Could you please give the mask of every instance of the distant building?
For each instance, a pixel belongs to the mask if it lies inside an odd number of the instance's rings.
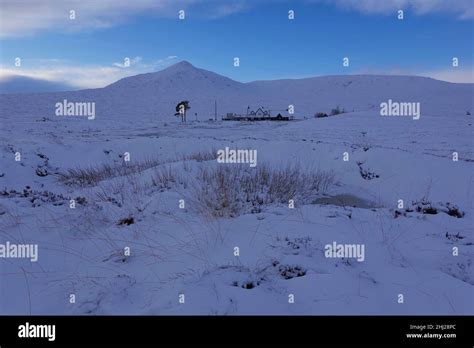
[[[284,116],[280,113],[275,117],[271,117],[271,111],[267,109],[266,111],[264,107],[260,107],[256,110],[251,110],[248,106],[246,115],[237,114],[233,113],[227,113],[226,116],[221,120],[228,121],[286,121],[293,120],[295,117]]]
[[[270,112],[266,110],[265,110],[261,107],[254,111],[249,111],[251,112],[247,114],[253,116],[270,117]]]

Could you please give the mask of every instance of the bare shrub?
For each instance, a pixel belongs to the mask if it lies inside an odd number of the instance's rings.
[[[158,168],[157,168],[152,176],[152,185],[160,189],[161,190],[169,190],[177,181],[177,176],[176,172],[172,170],[171,166],[166,166]]]
[[[126,183],[122,181],[118,182],[114,182],[102,183],[98,186],[98,191],[96,192],[96,196],[99,201],[105,202],[109,202],[121,208],[125,203],[125,196],[124,192],[125,192]]]
[[[198,172],[197,177],[191,188],[191,199],[196,202],[200,212],[216,217],[234,217],[247,212],[256,213],[260,212],[264,205],[279,203],[288,204],[290,198],[300,203],[309,203],[314,197],[328,189],[334,181],[334,173],[318,170],[303,170],[299,164],[289,165],[283,168],[274,168],[268,165],[263,164],[255,168],[250,168],[244,165],[218,166],[210,168],[203,168]]]

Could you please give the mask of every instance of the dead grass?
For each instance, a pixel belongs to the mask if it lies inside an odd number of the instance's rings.
[[[152,176],[152,185],[163,191],[171,189],[176,183],[179,180],[178,175],[175,170],[173,170],[170,165],[157,168]]]
[[[183,155],[183,159],[184,161],[189,160],[194,160],[198,162],[200,162],[214,160],[217,158],[217,149],[212,149],[208,150],[200,151],[185,155]]]
[[[96,186],[99,182],[113,178],[138,173],[150,168],[157,166],[164,163],[157,159],[148,159],[138,163],[132,164],[125,162],[116,165],[104,164],[96,166],[91,166],[83,168],[73,168],[69,169],[65,172],[59,174],[59,180],[65,184],[69,185],[84,186]]]
[[[334,173],[318,169],[304,168],[298,163],[291,164],[281,167],[273,167],[263,162],[254,168],[244,165],[200,164],[193,170],[175,166],[171,163],[181,162],[186,165],[191,161],[204,162],[216,159],[217,151],[211,149],[178,156],[171,160],[148,159],[135,164],[109,165],[103,165],[96,167],[69,169],[66,173],[62,174],[60,179],[67,184],[86,186],[97,186],[99,190],[97,193],[99,200],[111,202],[120,208],[126,205],[126,202],[137,195],[137,202],[128,202],[141,207],[143,196],[147,196],[145,188],[138,184],[142,177],[140,173],[145,170],[152,168],[150,185],[162,192],[173,189],[182,195],[189,202],[191,207],[209,218],[222,217],[233,217],[247,213],[260,213],[265,205],[278,204],[288,205],[290,200],[294,200],[295,204],[308,204],[331,186],[334,181]],[[117,177],[128,179],[127,183],[122,181],[102,182]],[[124,188],[138,186],[130,193]]]
[[[148,169],[171,163],[194,160],[198,162],[208,161],[217,158],[217,150],[209,149],[211,150],[202,150],[180,156],[173,159],[149,158],[136,162],[123,162],[116,164],[103,164],[95,166],[91,166],[82,168],[78,167],[68,169],[58,175],[60,182],[67,185],[83,187],[94,186],[102,181],[118,177],[126,176],[140,173]]]
[[[199,172],[196,179],[191,186],[192,197],[201,212],[216,217],[234,217],[246,212],[259,213],[264,205],[278,203],[287,204],[291,198],[298,204],[307,204],[318,194],[327,190],[334,181],[334,173],[318,170],[304,170],[299,164],[289,165],[283,168],[274,168],[268,165],[262,164],[255,168],[239,165],[224,166],[220,165],[210,168],[202,168]]]

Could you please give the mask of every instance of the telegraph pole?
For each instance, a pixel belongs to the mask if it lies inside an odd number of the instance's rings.
[[[215,99],[215,121],[217,121],[217,102]]]

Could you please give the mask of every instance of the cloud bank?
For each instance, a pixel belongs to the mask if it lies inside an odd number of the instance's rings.
[[[11,68],[4,66],[0,66],[0,81],[10,79],[14,76],[57,83],[66,84],[78,89],[91,88],[102,88],[122,78],[139,74],[160,70],[176,62],[178,56],[168,56],[168,57],[147,63],[140,57],[130,58],[130,66],[125,66],[123,62],[117,62],[110,65],[94,65],[78,66],[71,62],[54,59],[46,60],[32,60],[28,61],[28,68],[23,67],[20,69]]]
[[[247,10],[258,5],[271,6],[282,2],[278,0],[113,0],[1,0],[0,5],[0,38],[18,37],[35,34],[47,30],[79,31],[112,27],[139,15],[147,14],[162,17],[177,17],[180,10],[185,10],[190,16],[211,19],[217,19]],[[410,10],[419,15],[438,13],[456,16],[460,19],[474,19],[474,7],[473,0],[300,0],[301,3],[325,3],[346,10],[353,10],[368,14],[391,14],[400,9]],[[75,18],[71,19],[71,11],[75,11]]]
[[[148,15],[162,17],[178,17],[179,10],[191,11],[195,17],[204,15],[207,19],[216,19],[242,11],[247,8],[248,0],[128,0],[1,0],[0,5],[0,38],[20,37],[48,30],[60,30],[73,32],[84,30],[91,30],[112,27],[139,15]],[[199,11],[198,6],[204,6],[205,11]]]
[[[474,19],[474,5],[473,0],[318,0],[330,4],[335,5],[341,9],[354,10],[367,14],[382,14],[386,15],[395,13],[399,10],[410,10],[419,15],[423,15],[431,13],[436,13],[454,15],[461,19]]]

